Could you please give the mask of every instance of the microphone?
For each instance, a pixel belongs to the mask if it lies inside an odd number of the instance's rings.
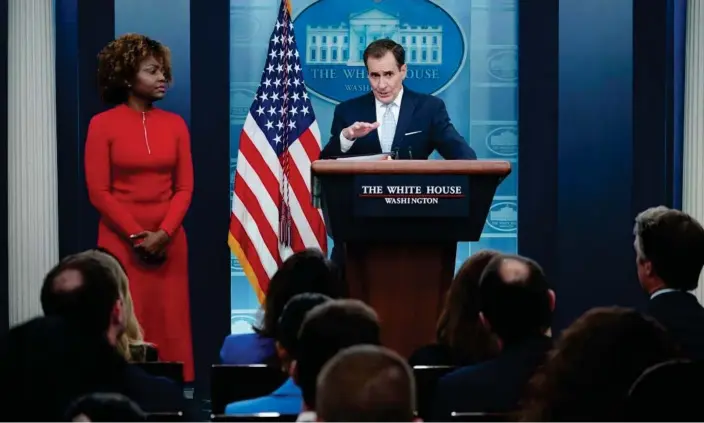
[[[397,160],[399,157],[399,148],[397,147],[393,149],[392,148],[391,155],[390,157],[394,160]]]

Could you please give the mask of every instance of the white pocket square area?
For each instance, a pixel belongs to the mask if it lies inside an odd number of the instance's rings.
[[[412,131],[414,132],[409,132],[404,135],[407,136],[408,136],[417,134],[423,132],[421,131]]]

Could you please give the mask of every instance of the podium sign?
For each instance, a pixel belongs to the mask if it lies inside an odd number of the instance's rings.
[[[425,217],[434,219],[445,217],[451,218],[461,217],[467,214],[470,205],[469,192],[469,179],[464,175],[413,175],[382,174],[378,175],[356,175],[354,182],[355,189],[354,208],[354,216],[361,217],[413,217],[420,218]]]

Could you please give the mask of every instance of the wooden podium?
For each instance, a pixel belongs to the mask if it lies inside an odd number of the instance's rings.
[[[510,163],[501,161],[456,160],[317,160],[312,165],[313,202],[322,209],[329,235],[338,243],[344,243],[346,262],[346,277],[351,297],[364,301],[376,310],[381,321],[383,344],[408,357],[416,348],[435,341],[436,322],[443,304],[445,294],[454,274],[457,242],[479,240],[497,187],[511,171]]]

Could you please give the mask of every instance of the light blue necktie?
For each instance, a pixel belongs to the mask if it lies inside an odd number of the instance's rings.
[[[382,152],[386,153],[391,151],[392,146],[396,128],[396,120],[392,111],[393,106],[394,108],[394,103],[390,103],[383,106],[386,109],[383,115],[382,122],[380,142],[382,150]]]

